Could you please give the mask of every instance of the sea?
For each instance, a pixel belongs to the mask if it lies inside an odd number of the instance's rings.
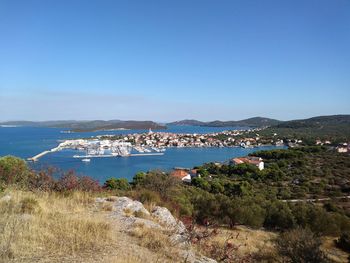
[[[234,157],[244,156],[258,150],[265,150],[277,148],[276,146],[260,146],[262,147],[246,148],[233,147],[217,148],[167,148],[165,154],[161,156],[139,156],[107,158],[92,158],[90,163],[82,162],[81,159],[72,158],[78,152],[74,150],[65,150],[47,154],[34,163],[29,162],[29,165],[36,170],[45,169],[49,167],[55,167],[63,171],[73,170],[80,175],[87,175],[102,183],[107,179],[112,177],[119,178],[124,178],[131,180],[136,173],[142,171],[157,170],[169,171],[176,167],[191,168],[209,162],[224,162]],[[68,133],[66,129],[33,127],[0,127],[0,156],[11,155],[26,159],[46,150],[49,150],[57,146],[61,140],[93,137],[99,135],[122,134],[139,133],[148,132],[148,130],[124,130],[72,133]],[[158,130],[160,131],[178,133],[194,133],[199,134],[219,132],[227,130],[240,130],[247,127],[210,127],[188,126],[168,126],[167,130]]]

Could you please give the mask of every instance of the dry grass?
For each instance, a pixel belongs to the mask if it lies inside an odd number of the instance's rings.
[[[321,247],[321,248],[326,254],[329,258],[335,262],[349,262],[349,254],[336,247],[335,242],[334,243],[335,239],[334,237],[325,237],[321,240],[323,241]]]
[[[75,193],[70,196],[64,197],[56,194],[39,192],[39,193],[24,192],[15,190],[9,191],[11,198],[9,201],[0,201],[0,261],[8,262],[9,260],[20,261],[34,261],[37,259],[66,257],[67,255],[73,256],[100,251],[111,242],[112,238],[109,234],[110,226],[104,219],[92,215],[89,208],[93,200],[88,194],[80,193]]]
[[[229,242],[238,247],[238,248],[235,252],[238,258],[243,258],[251,254],[252,262],[275,262],[279,257],[275,247],[275,240],[278,235],[277,233],[264,230],[254,230],[243,226],[239,226],[232,230],[223,228],[219,229],[218,234],[209,238],[200,243],[195,246],[198,251],[208,256],[212,256],[207,253],[207,244],[214,244],[219,247],[224,247],[225,242]],[[330,259],[334,262],[349,262],[348,258],[349,254],[336,247],[334,242],[335,238],[333,237],[323,237],[321,248]]]
[[[245,227],[239,226],[234,229],[220,228],[216,230],[206,238],[196,241],[195,247],[197,251],[209,257],[214,258],[223,262],[275,262],[277,255],[274,245],[274,241],[277,235],[272,232],[261,230],[255,230]],[[199,233],[205,229],[198,228],[196,231]]]
[[[240,248],[236,251],[241,255],[244,255],[257,253],[262,251],[269,252],[274,252],[274,240],[277,236],[276,233],[271,232],[262,230],[255,230],[247,228],[248,227],[239,226],[234,229],[229,229],[221,228],[218,230],[218,234],[210,238],[210,242],[215,242],[220,245],[224,245],[226,241],[229,242]]]
[[[146,247],[152,251],[158,251],[170,246],[168,237],[166,234],[159,230],[152,229],[148,227],[143,224],[140,224],[137,226],[130,232],[131,236],[137,237],[140,241],[140,244],[145,247]]]

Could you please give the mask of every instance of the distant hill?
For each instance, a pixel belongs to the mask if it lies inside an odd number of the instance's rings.
[[[102,120],[84,121],[80,121],[71,120],[67,121],[44,121],[40,122],[24,121],[12,121],[0,123],[0,125],[13,125],[33,127],[65,128],[77,132],[98,131],[100,130],[123,129],[166,129],[166,126],[161,125],[156,123],[152,121],[132,121],[112,120],[106,121]]]
[[[177,121],[169,123],[167,123],[167,125],[171,125],[184,126],[201,126],[205,125],[205,122],[197,121],[199,120],[193,120],[187,119],[185,120]]]
[[[279,124],[281,121],[273,119],[261,117],[255,117],[251,118],[237,121],[219,121],[219,120],[208,122],[204,122],[196,120],[185,120],[168,123],[168,125],[190,125],[197,126],[218,127],[233,127],[238,126],[257,127],[270,126]]]
[[[317,128],[321,129],[326,126],[329,127],[329,126],[350,125],[350,115],[330,115],[328,116],[322,116],[314,117],[307,119],[306,119],[287,121],[275,125],[275,127],[280,128]]]
[[[300,138],[314,142],[315,139],[325,139],[329,140],[333,142],[348,142],[350,139],[350,115],[331,115],[329,116],[321,116],[305,119],[286,121],[270,127],[258,133],[262,135],[269,136],[276,133],[278,136],[286,138]]]

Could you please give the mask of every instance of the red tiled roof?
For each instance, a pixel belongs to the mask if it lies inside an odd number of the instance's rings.
[[[236,164],[240,164],[245,163],[257,165],[262,161],[260,158],[256,157],[242,157],[238,158],[234,158],[232,159]]]
[[[171,176],[173,176],[179,179],[181,179],[188,175],[188,172],[184,170],[176,169],[178,170],[174,170],[171,174]]]

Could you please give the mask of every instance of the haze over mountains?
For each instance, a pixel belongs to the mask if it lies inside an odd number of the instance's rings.
[[[245,120],[233,121],[223,121],[217,120],[208,122],[204,122],[196,120],[184,120],[168,123],[170,125],[192,125],[197,126],[218,127],[231,127],[240,126],[255,127],[270,126],[275,125],[281,123],[281,121],[279,120],[262,117],[252,117],[254,118],[243,119]]]
[[[328,116],[320,116],[307,119],[294,120],[290,121],[284,121],[262,117],[257,117],[236,121],[223,121],[215,120],[217,121],[204,122],[196,120],[184,120],[168,123],[165,125],[157,123],[153,121],[137,121],[129,120],[125,121],[119,120],[98,120],[84,121],[70,120],[48,121],[35,122],[31,121],[13,121],[1,122],[0,125],[12,125],[23,126],[40,127],[63,128],[69,129],[73,131],[92,131],[118,129],[166,129],[167,125],[187,125],[213,127],[265,127],[267,126],[277,128],[290,128],[294,129],[301,128],[312,128],[321,129],[325,127],[337,126],[344,126],[344,128],[350,127],[350,115],[332,115]]]
[[[9,125],[37,127],[61,128],[65,128],[77,132],[82,132],[103,130],[122,129],[165,129],[166,127],[152,121],[133,121],[111,120],[107,121],[103,120],[81,121],[73,120],[62,120],[57,121],[43,121],[39,122],[25,121],[11,121],[0,123],[0,125]]]

